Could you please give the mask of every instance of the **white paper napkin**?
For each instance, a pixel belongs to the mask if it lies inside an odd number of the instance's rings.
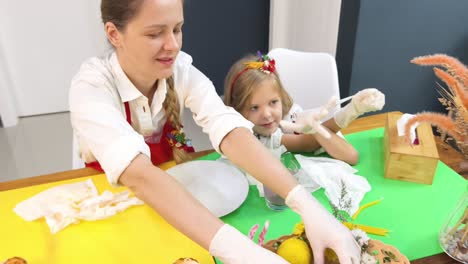
[[[71,203],[78,203],[87,198],[98,195],[97,189],[91,179],[86,180],[86,181],[62,185],[50,188],[18,204],[14,209],[17,214],[27,221],[32,221],[44,216],[49,211],[54,207],[59,207],[62,205],[67,205]]]
[[[346,210],[350,216],[352,215],[358,210],[360,202],[366,193],[372,189],[368,182],[364,177],[354,174],[358,171],[348,164],[342,161],[334,159],[321,157],[307,157],[300,155],[295,155],[303,170],[311,179],[321,187],[325,189],[325,194],[333,204],[341,210]],[[339,201],[341,196],[342,184],[343,182],[345,184],[347,193],[344,197],[344,201],[350,201],[351,203],[349,208],[344,208],[339,206]]]
[[[131,192],[125,191],[115,194],[109,191],[105,191],[99,196],[95,186],[91,179],[82,182],[60,185],[46,190],[18,204],[13,210],[26,221],[32,221],[44,217],[52,233],[56,233],[71,224],[77,223],[81,220],[93,221],[107,218],[120,212],[133,205],[140,205],[144,203],[136,197],[129,197]]]
[[[415,115],[404,113],[397,121],[397,126],[398,136],[405,136],[405,127],[406,123]],[[410,129],[410,139],[412,143],[414,143],[416,138],[416,131],[415,131],[419,123],[415,123]]]

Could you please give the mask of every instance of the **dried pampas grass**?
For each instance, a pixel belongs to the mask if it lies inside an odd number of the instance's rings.
[[[423,56],[414,58],[411,62],[418,65],[427,66],[438,66],[442,68],[434,67],[434,71],[437,77],[445,83],[447,88],[439,85],[439,92],[442,97],[438,99],[446,108],[449,112],[449,115],[431,112],[424,112],[416,114],[413,118],[409,120],[405,127],[407,140],[409,143],[409,131],[412,125],[425,122],[435,126],[442,132],[447,133],[453,139],[464,156],[468,160],[468,70],[465,65],[455,58],[444,54],[433,54],[435,55]]]

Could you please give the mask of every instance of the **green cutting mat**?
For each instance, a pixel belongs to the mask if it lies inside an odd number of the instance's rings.
[[[359,170],[356,174],[366,177],[372,187],[371,191],[366,194],[361,204],[383,198],[382,202],[363,211],[354,222],[361,224],[384,228],[392,230],[388,237],[370,236],[396,247],[411,260],[433,255],[442,252],[438,242],[438,232],[448,214],[452,210],[463,193],[467,188],[467,181],[443,163],[439,162],[434,180],[432,185],[426,185],[386,179],[383,176],[383,128],[367,131],[346,135],[346,139],[357,149],[360,155],[359,163],[354,167]],[[259,224],[261,228],[266,220],[270,220],[270,226],[265,240],[270,240],[286,234],[290,234],[295,223],[300,222],[300,217],[289,209],[281,212],[273,212],[266,207],[264,199],[259,197],[255,187],[251,186],[247,199],[241,207],[232,213],[222,218],[227,223],[231,224],[246,235],[253,225]],[[328,201],[322,189],[313,194],[326,208],[330,209]],[[206,159],[216,159],[219,155],[213,154],[206,157]]]

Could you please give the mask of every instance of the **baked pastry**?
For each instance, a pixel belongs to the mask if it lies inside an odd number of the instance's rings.
[[[27,261],[22,258],[18,257],[14,257],[9,259],[8,259],[4,262],[2,263],[5,264],[27,264]]]
[[[196,259],[190,258],[180,258],[176,260],[173,264],[199,264],[199,263]]]

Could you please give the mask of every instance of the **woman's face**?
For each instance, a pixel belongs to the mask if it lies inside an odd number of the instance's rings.
[[[183,12],[183,5],[181,0],[144,0],[139,12],[128,23],[124,30],[120,31],[121,40],[121,44],[117,49],[121,63],[125,65],[127,69],[131,68],[133,73],[137,73],[140,77],[152,79],[159,79],[166,78],[172,75],[173,71],[173,65],[176,57],[182,46],[182,26],[184,21]]]
[[[255,86],[247,104],[241,112],[241,114],[255,125],[253,129],[258,134],[265,136],[269,136],[277,130],[279,126],[279,123],[282,119],[282,104],[276,81],[273,79],[266,79]]]

